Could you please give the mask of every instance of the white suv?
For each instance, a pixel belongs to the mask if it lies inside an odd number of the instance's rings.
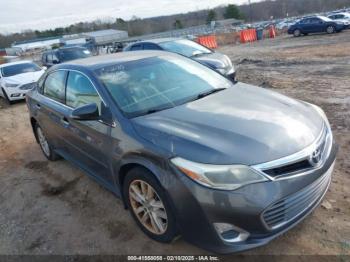
[[[0,96],[4,97],[9,103],[16,100],[24,99],[27,92],[35,86],[37,81],[44,74],[45,70],[34,63],[29,61],[21,61],[19,62],[8,63],[0,65]]]

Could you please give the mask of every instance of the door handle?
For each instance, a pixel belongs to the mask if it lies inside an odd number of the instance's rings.
[[[65,117],[64,116],[61,120],[62,123],[66,125],[69,125],[69,122],[67,118]]]
[[[39,110],[41,107],[42,106],[38,103],[37,102],[36,106]]]

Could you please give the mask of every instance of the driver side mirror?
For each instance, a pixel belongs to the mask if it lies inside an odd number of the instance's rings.
[[[80,121],[87,121],[98,120],[100,119],[100,115],[98,106],[94,103],[91,103],[77,108],[72,111],[71,116],[72,119]]]

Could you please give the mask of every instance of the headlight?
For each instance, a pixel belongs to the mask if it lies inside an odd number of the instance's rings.
[[[13,88],[18,86],[20,84],[10,83],[5,82],[5,87],[8,87]]]
[[[268,181],[268,179],[264,176],[253,169],[247,166],[241,165],[214,165],[197,163],[177,157],[170,160],[176,167],[193,180],[207,187],[224,190],[234,190],[244,185],[260,182]]]

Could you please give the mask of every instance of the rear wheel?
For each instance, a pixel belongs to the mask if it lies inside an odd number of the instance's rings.
[[[301,31],[299,29],[295,29],[293,33],[294,37],[300,37],[301,35]]]
[[[37,123],[35,126],[35,134],[37,138],[42,151],[45,157],[49,160],[54,161],[60,159],[60,156],[56,153],[53,151],[52,147],[49,143],[43,131],[39,125]]]
[[[133,168],[127,175],[123,187],[123,192],[129,209],[131,214],[142,231],[151,238],[157,241],[167,243],[172,241],[177,234],[175,219],[170,207],[170,202],[163,188],[159,185],[158,181],[154,178],[153,174],[147,170],[142,168]]]
[[[326,28],[326,32],[329,34],[331,34],[335,33],[336,30],[334,26],[329,26]]]

